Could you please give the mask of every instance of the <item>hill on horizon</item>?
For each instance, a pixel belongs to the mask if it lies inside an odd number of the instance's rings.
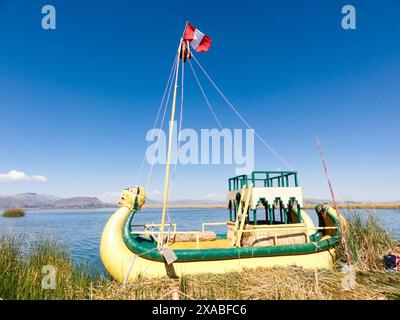
[[[83,209],[100,208],[115,207],[115,205],[105,203],[100,200],[96,197],[77,197],[63,198],[45,194],[40,194],[28,192],[28,193],[17,194],[15,195],[0,196],[0,208],[5,209],[11,208],[36,209]]]
[[[46,194],[41,194],[29,192],[13,195],[0,195],[0,209],[18,208],[27,209],[89,209],[112,208],[118,207],[117,203],[114,204],[101,201],[98,197],[90,196],[80,196],[65,198],[55,196]],[[225,200],[197,199],[176,199],[168,202],[170,207],[186,208],[193,207],[227,207],[227,202]],[[389,204],[399,204],[400,202],[374,202],[352,201],[342,201],[337,204],[356,205],[372,203]],[[325,199],[320,199],[304,198],[304,204],[309,206],[321,203],[332,203],[332,201]],[[162,207],[162,200],[146,199],[146,207],[151,208],[157,208]]]

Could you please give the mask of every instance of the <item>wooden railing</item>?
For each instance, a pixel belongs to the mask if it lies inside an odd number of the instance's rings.
[[[297,172],[293,171],[253,171],[250,176],[245,175],[241,175],[233,177],[228,180],[229,187],[229,191],[240,190],[245,184],[247,188],[250,181],[254,187],[260,187],[260,183],[262,187],[298,187],[298,183]]]
[[[268,232],[280,230],[300,230],[305,232],[307,241],[308,242],[309,240],[306,232],[309,230],[334,230],[338,227],[306,227],[303,223],[302,225],[296,224],[288,225],[273,225],[257,226],[253,229],[248,229],[238,230],[238,233],[247,233]],[[200,247],[200,235],[205,232],[205,226],[222,225],[226,225],[228,222],[206,222],[202,224],[202,231],[176,231],[176,224],[167,224],[174,227],[174,231],[164,232],[164,234],[176,235],[181,234],[192,234],[196,235],[196,248],[199,249]],[[162,233],[159,231],[149,230],[147,229],[143,231],[132,231],[131,234],[141,235],[148,236],[155,236],[159,237]],[[131,225],[137,227],[144,226],[150,226],[159,227],[161,224],[146,224],[144,225]],[[275,243],[277,242],[276,235],[275,236]]]
[[[203,232],[199,231],[174,231],[166,232],[145,230],[146,231],[132,231],[131,234],[141,235],[148,236],[152,236],[154,239],[156,235],[158,240],[157,243],[161,243],[158,241],[160,241],[159,237],[162,235],[168,235],[187,234],[192,234],[196,235],[196,248],[199,249],[200,247],[200,234]]]
[[[146,229],[148,229],[152,227],[155,227],[160,228],[161,226],[161,224],[134,224],[130,226],[133,227],[142,227]],[[174,232],[176,232],[176,224],[172,223],[168,223],[164,225],[167,227],[173,227]]]
[[[228,223],[226,222],[205,222],[207,223],[202,223],[202,232],[205,232],[205,226],[210,226],[225,225]]]
[[[281,225],[279,226],[267,226],[259,228],[253,229],[248,229],[240,230],[236,231],[240,234],[245,233],[267,232],[268,232],[280,230],[286,230],[293,231],[298,230],[304,232],[305,238],[306,238],[306,242],[309,244],[310,240],[307,233],[308,230],[328,230],[337,229],[337,227],[317,227],[295,226],[293,227],[289,225]],[[277,243],[277,237],[280,235],[274,234],[274,240],[275,246]]]

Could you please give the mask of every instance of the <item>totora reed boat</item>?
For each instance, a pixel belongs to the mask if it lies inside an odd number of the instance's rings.
[[[319,223],[316,227],[311,218],[303,209],[302,189],[299,185],[297,172],[292,170],[284,171],[254,171],[249,174],[232,177],[228,181],[227,205],[229,218],[222,222],[202,223],[201,230],[189,231],[178,231],[175,224],[165,223],[167,204],[171,157],[171,141],[175,112],[179,66],[193,58],[197,60],[190,51],[190,45],[197,51],[206,51],[211,43],[209,38],[204,40],[204,34],[199,34],[197,29],[187,24],[179,45],[178,51],[170,77],[170,82],[175,76],[175,83],[172,103],[162,212],[161,224],[134,225],[135,215],[139,213],[146,200],[146,193],[143,187],[137,186],[123,190],[119,204],[120,208],[110,217],[103,231],[100,247],[101,259],[108,273],[117,280],[124,283],[143,277],[179,276],[206,272],[219,273],[247,268],[297,265],[307,268],[332,268],[335,246],[341,242],[340,230],[346,223],[343,217],[328,205],[320,205],[316,207]],[[206,230],[215,225],[224,225],[227,232],[218,234]],[[215,85],[206,73],[211,82]]]

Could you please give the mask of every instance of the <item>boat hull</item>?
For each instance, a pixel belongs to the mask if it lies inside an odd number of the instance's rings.
[[[165,276],[174,277],[179,277],[186,274],[194,274],[203,273],[208,271],[214,273],[223,273],[231,271],[238,271],[244,268],[270,267],[277,266],[290,266],[295,265],[310,269],[331,268],[333,264],[334,250],[333,246],[319,251],[316,246],[315,251],[306,253],[296,252],[293,255],[287,252],[282,255],[255,256],[238,258],[203,259],[195,261],[185,260],[178,261],[168,266],[164,261],[158,261],[159,252],[151,248],[148,252],[141,250],[135,250],[132,244],[138,245],[137,237],[127,234],[127,224],[129,224],[133,214],[129,208],[121,207],[111,216],[104,229],[101,241],[100,250],[101,259],[108,273],[115,279],[121,282],[133,281],[139,277],[161,277]]]

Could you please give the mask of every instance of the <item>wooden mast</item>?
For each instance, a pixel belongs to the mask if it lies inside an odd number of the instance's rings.
[[[162,246],[163,242],[163,238],[165,227],[165,219],[167,207],[168,196],[169,184],[169,180],[170,164],[171,156],[172,140],[173,130],[175,115],[175,111],[177,91],[178,85],[178,79],[180,60],[182,41],[183,38],[181,38],[179,44],[177,58],[177,62],[174,88],[172,106],[171,112],[171,116],[169,128],[168,147],[166,167],[165,173],[164,190],[163,200],[162,215],[160,230],[160,234],[158,240],[158,244],[159,250]]]

